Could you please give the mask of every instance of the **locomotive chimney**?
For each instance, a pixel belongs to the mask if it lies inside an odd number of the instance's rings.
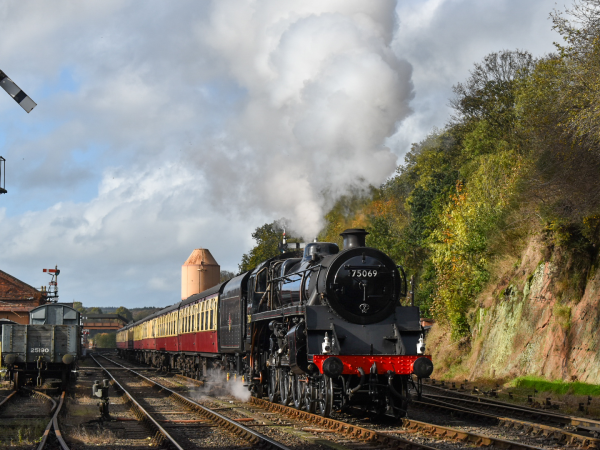
[[[357,247],[365,247],[366,245],[365,241],[366,237],[369,233],[362,229],[348,229],[339,235],[343,237],[343,249],[345,250]]]
[[[212,287],[218,284],[220,280],[220,266],[213,257],[208,249],[199,248],[194,250],[186,261],[182,266],[182,282],[181,295],[183,300],[192,295],[199,293]]]

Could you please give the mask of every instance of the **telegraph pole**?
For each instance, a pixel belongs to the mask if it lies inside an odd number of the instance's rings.
[[[0,69],[0,86],[29,114],[37,104],[22,90]],[[0,194],[4,194],[8,192],[5,188],[5,164],[6,160],[0,155]]]

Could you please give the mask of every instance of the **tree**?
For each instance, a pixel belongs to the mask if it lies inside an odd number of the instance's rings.
[[[116,333],[102,333],[95,336],[94,339],[97,348],[116,348]]]
[[[558,48],[563,56],[567,55],[572,58],[585,58],[592,48],[597,45],[597,39],[600,34],[600,0],[574,0],[571,8],[564,11],[555,11],[551,15],[554,24],[553,28],[562,35],[567,44],[566,46],[556,44]]]
[[[101,308],[97,307],[91,307],[86,310],[86,313],[91,314],[103,314],[103,312]]]
[[[221,270],[220,273],[220,282],[222,283],[231,279],[235,277],[237,275],[233,272],[232,272],[225,270]]]
[[[163,308],[153,307],[146,307],[142,308],[137,308],[133,309],[133,321],[136,322],[158,311]]]
[[[280,251],[278,247],[282,240],[285,229],[288,242],[299,242],[298,238],[293,237],[286,224],[285,218],[278,221],[258,227],[252,235],[252,238],[258,243],[248,253],[243,255],[239,268],[240,273],[251,270],[260,263],[274,256],[278,255]]]
[[[82,302],[73,302],[73,308],[79,312],[81,313],[85,313],[86,310],[87,309],[82,306]]]
[[[115,313],[120,315],[128,320],[128,322],[131,322],[133,320],[133,316],[132,312],[128,309],[122,306],[121,306],[116,309]]]
[[[504,51],[491,53],[485,57],[482,63],[477,63],[466,82],[456,84],[453,88],[455,96],[449,103],[458,113],[455,119],[468,121],[485,120],[503,132],[509,131],[514,125],[516,119],[515,110],[515,102],[517,85],[516,81],[529,75],[535,66],[535,61],[529,52],[517,50],[513,51]]]

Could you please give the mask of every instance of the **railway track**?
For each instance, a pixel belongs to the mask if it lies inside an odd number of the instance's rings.
[[[413,450],[434,450],[431,446],[411,441],[384,433],[378,433],[372,430],[348,424],[335,430],[328,428],[319,427],[315,428],[315,420],[308,420],[303,416],[287,414],[287,418],[279,412],[269,408],[270,402],[262,400],[251,398],[249,402],[220,400],[203,392],[202,397],[203,404],[209,403],[211,408],[224,415],[235,416],[239,420],[247,421],[248,426],[275,429],[281,434],[286,433],[295,439],[305,441],[297,448],[304,448],[307,444],[311,444],[338,449],[359,448],[363,449],[376,448],[389,448]],[[152,381],[157,382],[154,378],[160,378],[160,384],[170,384],[173,390],[186,390],[203,386],[203,382],[177,374],[168,378],[155,373]],[[321,416],[305,413],[306,417],[323,419]],[[328,434],[328,439],[323,438],[322,434]],[[299,411],[289,407],[289,411]],[[188,385],[181,388],[181,384]]]
[[[42,392],[26,389],[22,389],[18,391],[14,391],[0,402],[0,420],[2,424],[0,435],[0,446],[3,448],[11,446],[30,446],[39,441],[39,445],[34,448],[42,450],[51,442],[54,449],[70,450],[62,438],[57,417],[63,405],[66,392],[63,392],[58,403],[51,397]]]
[[[44,431],[44,433],[39,445],[38,444],[37,450],[44,450],[48,447],[49,449],[52,442],[52,448],[59,448],[62,450],[70,450],[63,438],[58,421],[58,417],[62,409],[65,399],[66,391],[62,391],[58,405],[50,398],[51,401],[55,404],[54,408],[54,413],[51,420],[48,423]],[[53,430],[54,434],[51,434],[51,430]]]
[[[478,396],[468,394],[435,386],[427,385],[427,389],[443,393],[442,397],[449,399],[456,398],[460,399],[466,404],[473,405],[477,404],[480,408],[491,411],[500,411],[507,414],[514,414],[521,418],[525,418],[546,424],[550,424],[577,429],[592,436],[596,437],[600,436],[600,421],[571,415],[557,413],[542,409],[529,407]],[[426,395],[430,398],[436,398],[432,395]]]
[[[422,401],[413,401],[413,407],[445,413],[456,417],[473,419],[538,436],[544,436],[557,442],[557,444],[574,446],[593,449],[600,448],[600,440],[592,435],[588,429],[579,429],[573,425],[571,416],[563,416],[555,414],[545,414],[541,411],[527,408],[523,409],[510,405],[502,405],[444,396],[424,395]],[[554,425],[546,425],[547,421]]]
[[[94,360],[107,374],[113,381],[115,387],[126,395],[139,420],[146,422],[155,432],[154,440],[156,445],[163,445],[180,450],[203,447],[202,440],[206,438],[207,431],[216,426],[229,431],[247,444],[264,448],[288,450],[287,446],[200,404],[151,379],[132,369],[128,368],[105,357],[112,365],[125,370],[117,371],[112,368],[103,366],[97,359],[92,356]],[[240,447],[240,442],[236,439],[220,437],[231,447]],[[189,412],[183,415],[180,410],[171,411],[180,406],[187,408]],[[174,420],[173,415],[178,415]]]
[[[299,429],[310,431],[314,433],[339,433],[355,440],[360,440],[378,448],[410,448],[413,443],[399,437],[399,435],[408,433],[416,433],[430,436],[436,439],[456,441],[467,445],[486,446],[494,446],[494,448],[509,448],[517,450],[539,449],[540,447],[458,429],[409,419],[403,419],[401,427],[378,430],[358,426],[347,422],[334,420],[286,406],[255,398],[250,398],[249,404],[258,407],[262,410],[271,412],[280,418],[284,416],[310,425]],[[196,386],[202,386],[203,382],[177,374],[174,379]],[[245,406],[233,406],[229,407],[242,408]],[[209,397],[212,402],[216,400]],[[227,407],[226,403],[222,406]]]
[[[461,428],[454,428],[430,422],[404,418],[401,427],[382,427],[378,429],[369,428],[342,421],[326,418],[290,407],[251,397],[248,403],[218,400],[212,397],[204,395],[203,402],[210,401],[212,407],[224,414],[226,410],[235,410],[251,417],[259,410],[261,419],[256,420],[264,425],[281,426],[283,418],[298,422],[293,427],[318,435],[344,435],[346,440],[332,440],[334,444],[348,445],[352,442],[362,441],[365,448],[371,447],[380,448],[431,448],[436,443],[428,442],[428,446],[406,440],[402,436],[412,433],[429,436],[437,440],[451,440],[467,446],[493,446],[493,448],[530,449],[540,449],[540,446],[532,445],[532,441],[540,441],[546,446],[566,445],[583,448],[600,448],[595,438],[578,435],[567,430],[481,412],[472,413],[459,407],[414,401],[414,407],[419,408],[433,408],[436,413],[442,412],[478,421],[482,419],[495,425],[500,425],[512,429],[508,434],[513,436],[512,440],[496,436],[507,433],[494,426],[496,437],[485,433],[469,431]],[[203,382],[177,374],[161,375],[157,373],[149,377],[160,379],[160,384],[168,384],[172,390],[178,390],[184,394],[189,390],[202,386]],[[265,411],[277,418],[277,422],[265,420]],[[533,436],[528,439],[524,433],[528,433]],[[473,429],[468,424],[464,424],[465,428]],[[319,443],[325,443],[320,438]]]

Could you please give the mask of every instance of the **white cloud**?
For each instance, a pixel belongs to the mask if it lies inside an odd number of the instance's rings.
[[[179,298],[179,268],[194,247],[208,247],[224,269],[235,270],[243,252],[251,248],[250,232],[264,223],[285,216],[309,239],[319,230],[323,213],[333,199],[350,188],[380,183],[393,173],[399,157],[434,126],[442,126],[448,117],[447,101],[453,84],[464,79],[472,65],[490,51],[519,47],[540,54],[551,49],[553,37],[547,15],[554,5],[547,0],[483,2],[472,0],[386,1],[343,0],[265,1],[93,1],[83,3],[9,0],[0,4],[2,68],[39,104],[28,116],[6,97],[0,99],[0,153],[7,158],[7,195],[0,196],[0,268],[36,286],[47,280],[40,269],[57,264],[63,271],[59,279],[64,302],[73,298],[89,305],[169,304]]]

